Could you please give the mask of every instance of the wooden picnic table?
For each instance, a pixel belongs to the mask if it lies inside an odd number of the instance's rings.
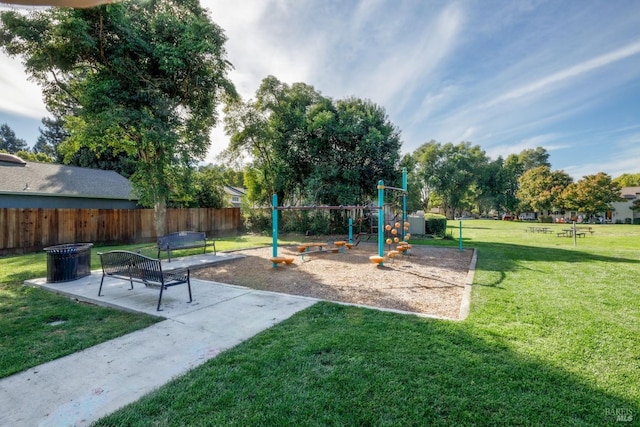
[[[547,227],[534,226],[530,226],[529,229],[529,231],[533,233],[538,232],[545,233],[552,233],[551,228]]]
[[[568,228],[570,229],[563,229],[563,233],[558,233],[558,235],[559,237],[563,235],[567,237],[573,237],[574,229],[572,228]],[[577,228],[575,233],[576,237],[585,237],[586,235],[586,233],[578,230]]]
[[[581,231],[589,232],[591,234],[595,233],[594,232],[593,227],[589,226],[576,226],[575,229]]]

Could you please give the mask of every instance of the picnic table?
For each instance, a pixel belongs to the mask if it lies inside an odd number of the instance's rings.
[[[572,228],[568,228],[570,229],[563,229],[562,232],[557,233],[558,237],[573,237],[574,229]],[[578,237],[585,237],[587,233],[577,230],[575,232],[575,236]]]
[[[588,232],[591,234],[595,233],[594,232],[593,227],[589,226],[577,226],[574,228],[578,231],[581,231]]]
[[[538,232],[546,234],[547,233],[551,233],[552,231],[550,227],[531,226],[529,227],[529,231],[533,233]]]

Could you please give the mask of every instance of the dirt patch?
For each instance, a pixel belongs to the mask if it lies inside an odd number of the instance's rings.
[[[279,247],[278,255],[296,258],[294,263],[289,265],[281,264],[274,269],[269,259],[272,255],[272,247],[238,251],[246,257],[212,267],[194,271],[192,275],[201,279],[244,286],[250,288],[318,298],[328,300],[401,310],[434,316],[458,319],[464,287],[473,251],[467,248],[461,252],[457,249],[435,247],[413,246],[409,256],[401,256],[385,262],[383,268],[370,263],[369,256],[378,254],[376,244],[362,243],[352,249],[345,249],[344,253],[316,252],[305,254],[303,261],[295,246]]]

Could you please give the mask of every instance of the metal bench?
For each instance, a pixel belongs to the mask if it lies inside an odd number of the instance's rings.
[[[158,258],[159,260],[161,251],[166,251],[168,255],[168,262],[171,262],[171,253],[173,250],[180,249],[194,248],[203,247],[203,253],[206,253],[207,241],[205,232],[182,231],[180,232],[172,233],[158,238],[157,246],[158,248]],[[215,241],[212,241],[213,250],[216,255]]]
[[[160,293],[157,306],[159,312],[163,293],[163,291],[169,287],[182,284],[187,284],[189,295],[189,303],[192,302],[192,295],[190,283],[190,274],[189,269],[182,268],[163,271],[160,260],[148,257],[137,253],[126,251],[112,251],[99,254],[103,272],[98,295],[102,297],[101,292],[105,277],[111,277],[130,281],[131,289],[133,289],[133,282],[139,282],[148,287],[156,287],[160,289]]]

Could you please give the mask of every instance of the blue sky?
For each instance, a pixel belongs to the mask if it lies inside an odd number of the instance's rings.
[[[453,142],[469,141],[482,147],[492,159],[540,146],[548,150],[553,169],[562,169],[576,179],[602,171],[616,177],[623,173],[640,173],[640,0],[489,1],[377,0],[356,1],[324,0],[200,0],[211,11],[212,19],[226,31],[228,58],[236,67],[230,75],[244,99],[252,98],[262,79],[270,74],[287,83],[306,82],[323,94],[336,99],[352,96],[371,100],[385,108],[390,120],[402,131],[403,153],[411,152],[426,141]],[[0,55],[0,124],[5,122],[32,145],[37,137],[41,118],[46,114],[38,87],[27,81],[19,60]],[[229,141],[220,128],[212,132],[213,144],[207,161],[213,161]]]

